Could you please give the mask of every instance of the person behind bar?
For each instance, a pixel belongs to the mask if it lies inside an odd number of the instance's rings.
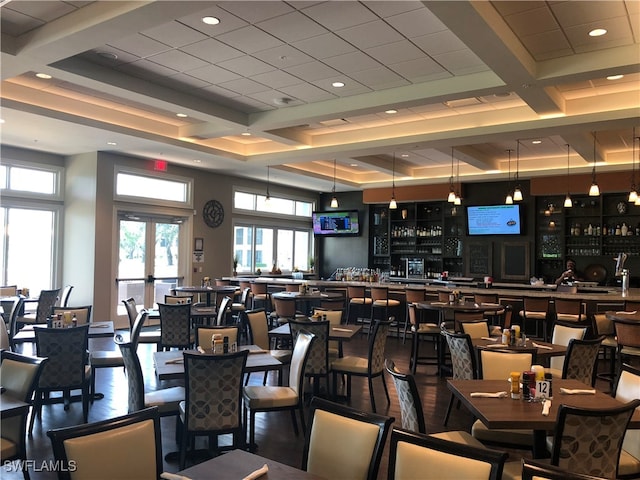
[[[576,281],[583,281],[584,279],[581,273],[577,271],[576,266],[575,260],[571,259],[567,259],[566,264],[566,269],[555,281],[556,285],[565,284]]]

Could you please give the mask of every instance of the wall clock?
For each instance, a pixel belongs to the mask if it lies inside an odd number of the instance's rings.
[[[617,205],[617,211],[621,214],[625,214],[627,210],[627,204],[624,202],[619,202]]]
[[[224,210],[222,205],[219,201],[215,200],[209,200],[204,206],[202,212],[204,221],[210,228],[215,228],[221,225],[224,219]]]

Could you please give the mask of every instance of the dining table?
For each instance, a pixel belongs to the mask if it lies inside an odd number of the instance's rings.
[[[21,415],[28,411],[30,407],[30,404],[11,395],[3,390],[0,396],[0,412],[1,418],[8,418]]]
[[[185,373],[183,359],[183,352],[195,353],[199,353],[198,350],[170,350],[153,352],[153,362],[155,367],[157,379],[161,380],[184,379]],[[249,352],[245,369],[246,373],[273,371],[278,371],[278,382],[281,384],[283,363],[265,350],[256,345],[243,345],[238,347],[238,350],[248,350]],[[213,354],[205,349],[203,354]]]
[[[332,326],[330,328],[328,340],[335,341],[349,341],[361,331],[362,327],[361,325],[348,325]],[[268,331],[270,336],[283,337],[291,337],[291,331],[288,322]]]
[[[627,322],[625,321],[633,322],[635,321],[640,322],[640,311],[605,311],[606,318],[612,321],[616,321]]]
[[[440,314],[440,322],[444,321],[448,318],[447,314],[451,314],[455,312],[476,313],[489,314],[505,307],[501,304],[485,303],[477,303],[469,301],[453,302],[432,301],[430,302],[417,302],[417,309],[432,310],[437,310]]]
[[[268,471],[262,476],[256,478],[267,480],[321,480],[325,478],[304,471],[300,469],[239,449],[235,449],[223,454],[178,472],[177,475],[193,480],[208,480],[215,477],[216,480],[241,480],[266,465]],[[171,478],[169,475],[163,478]]]
[[[489,429],[525,429],[533,431],[533,458],[547,458],[549,454],[546,448],[546,433],[555,429],[559,407],[564,404],[569,406],[590,409],[614,408],[623,404],[608,394],[576,380],[560,379],[553,378],[553,397],[551,397],[551,407],[547,416],[542,415],[543,406],[542,402],[532,402],[511,399],[509,395],[510,385],[507,380],[461,380],[449,379],[447,383],[449,389],[456,398],[478,419]],[[640,428],[640,411],[635,411],[628,428]],[[592,390],[594,394],[561,394],[561,388],[573,390]],[[472,393],[490,393],[507,392],[505,397],[482,397],[472,396]]]
[[[325,292],[317,291],[310,291],[306,293],[281,291],[270,294],[272,298],[279,298],[287,300],[293,298],[295,299],[297,310],[306,314],[310,314],[310,309],[312,305],[317,305],[324,300],[335,300],[345,298],[342,292],[333,292],[329,291]]]
[[[520,346],[512,345],[506,345],[501,343],[501,337],[482,337],[478,338],[472,338],[472,343],[476,350],[490,349],[507,350],[516,352],[522,349],[536,349],[536,356],[538,359],[566,355],[568,346],[564,345],[552,344],[552,343],[529,339],[527,339],[525,344]]]
[[[238,290],[238,286],[226,285],[214,285],[210,286],[179,286],[172,289],[171,291],[173,295],[179,292],[181,293],[204,294],[206,299],[204,304],[208,307],[210,307],[218,305],[218,294],[234,294]],[[212,294],[213,296],[213,303],[212,300]]]
[[[96,321],[94,322],[90,322],[89,326],[88,335],[89,338],[100,338],[113,337],[115,332],[114,327],[114,321]],[[24,326],[14,335],[13,340],[14,344],[27,343],[31,343],[35,342],[35,336],[34,325],[30,324]],[[36,324],[37,327],[48,328],[47,324]]]

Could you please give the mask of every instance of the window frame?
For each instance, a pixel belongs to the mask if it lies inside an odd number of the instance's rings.
[[[193,208],[194,188],[194,179],[192,178],[169,174],[165,172],[151,172],[144,170],[117,165],[114,169],[113,188],[113,202],[123,202],[140,204],[160,207]],[[130,175],[157,180],[172,181],[186,185],[186,201],[175,201],[158,198],[126,195],[117,194],[118,184],[118,174]]]
[[[61,166],[43,164],[34,162],[29,162],[2,158],[2,166],[7,167],[7,182],[10,177],[10,168],[19,168],[49,172],[54,174],[54,193],[50,194],[20,190],[15,190],[2,185],[0,191],[1,197],[9,197],[17,199],[29,199],[44,202],[60,202],[64,201],[64,194],[65,168]]]

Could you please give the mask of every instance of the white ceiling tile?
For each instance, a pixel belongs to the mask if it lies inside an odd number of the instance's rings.
[[[234,92],[228,89],[221,87],[217,85],[209,85],[211,86],[201,88],[203,90],[209,92],[213,94],[218,95],[221,97],[235,98],[241,95],[236,92]]]
[[[382,1],[375,0],[373,1],[365,1],[363,4],[382,18],[390,17],[396,15],[406,12],[424,8],[423,3],[418,1],[402,1],[392,0],[388,1],[380,0]]]
[[[263,50],[273,48],[283,44],[281,41],[253,26],[247,26],[231,32],[216,36],[217,39],[231,46],[249,54]]]
[[[337,31],[337,34],[345,40],[354,45],[360,49],[364,49],[389,43],[397,42],[403,40],[403,36],[381,20],[376,21]]]
[[[557,30],[559,25],[552,13],[550,9],[543,4],[541,7],[517,14],[511,15],[505,19],[511,28],[521,36],[525,36],[550,31]]]
[[[0,17],[0,31],[4,34],[12,37],[16,37],[35,29],[45,24],[43,20],[38,20],[27,15],[10,9],[7,4],[2,7],[2,14]]]
[[[215,63],[226,60],[242,56],[244,53],[217,40],[212,38],[207,39],[187,46],[182,47],[181,50],[204,60],[211,63]]]
[[[179,47],[200,41],[206,39],[207,36],[191,28],[176,21],[174,21],[153,28],[147,29],[141,32],[144,35],[155,40],[164,42],[174,47]]]
[[[626,17],[627,14],[623,0],[608,0],[606,1],[570,1],[551,4],[551,9],[561,25],[565,28],[572,26],[587,24],[595,24],[592,28],[596,28],[601,21],[616,17]]]
[[[77,9],[71,4],[66,2],[52,1],[16,1],[2,5],[3,16],[6,8],[12,11],[18,12],[39,21],[45,22],[49,22],[75,11]]]
[[[371,89],[361,84],[350,78],[345,78],[344,76],[340,76],[317,81],[311,82],[320,88],[329,91],[339,97],[345,97],[358,94],[371,92]],[[344,87],[337,88],[332,86],[333,81],[341,81],[345,83]]]
[[[558,30],[520,38],[522,43],[535,60],[554,58],[558,58],[564,56],[569,55],[574,52],[562,31]]]
[[[279,70],[272,70],[272,71],[252,76],[251,79],[275,89],[285,86],[294,85],[300,83],[300,79],[286,72]]]
[[[389,88],[388,85],[406,85],[410,83],[386,67],[382,67],[353,73],[349,75],[359,82],[374,89],[383,88]]]
[[[240,79],[241,77],[234,73],[213,65],[208,66],[185,72],[189,75],[195,77],[213,84],[218,84],[229,81]]]
[[[257,100],[266,104],[272,105],[277,108],[278,107],[275,103],[275,99],[286,98],[290,98],[290,103],[287,104],[287,106],[291,106],[300,105],[304,102],[290,97],[280,91],[276,90],[267,90],[259,92],[246,94],[247,97]]]
[[[147,56],[159,53],[171,49],[168,45],[138,33],[138,34],[111,41],[107,44],[136,56],[143,58]]]
[[[219,2],[217,5],[221,8],[251,23],[256,23],[271,18],[291,12],[293,9],[287,3],[278,1],[229,1],[227,2]]]
[[[491,3],[494,8],[504,16],[515,14],[528,11],[540,7],[541,3],[540,1],[521,1],[523,0],[509,1],[500,0],[498,1],[492,1]]]
[[[130,63],[121,65],[116,67],[119,71],[125,72],[143,78],[148,78],[152,73],[153,75],[168,76],[175,75],[178,71],[144,59],[143,59]]]
[[[286,94],[299,99],[305,102],[310,103],[333,99],[337,97],[331,93],[319,88],[312,84],[308,83],[301,83],[301,84],[279,88],[279,90]]]
[[[314,61],[314,59],[301,51],[289,45],[282,45],[277,47],[259,51],[254,53],[253,56],[279,69],[302,64]]]
[[[339,75],[339,72],[320,62],[312,62],[305,64],[284,69],[284,70],[293,75],[307,81],[321,80]]]
[[[299,12],[295,11],[294,12],[264,21],[256,24],[257,27],[287,43],[291,43],[297,41],[328,33],[328,30],[306,16]]]
[[[206,62],[198,58],[178,50],[172,50],[147,57],[147,59],[155,63],[183,72],[208,65]]]
[[[407,40],[403,40],[401,41],[387,44],[365,49],[365,53],[366,53],[383,64],[387,65],[420,58],[426,57],[421,50]]]
[[[431,56],[469,48],[449,30],[445,30],[443,31],[434,33],[418,37],[413,37],[411,41]]]
[[[446,30],[446,26],[426,8],[419,8],[421,9],[411,11],[387,18],[386,21],[392,26],[409,38],[421,36],[432,33],[440,32]]]
[[[274,67],[262,61],[247,55],[247,56],[240,57],[228,60],[223,62],[219,62],[217,65],[240,75],[250,77],[263,73],[269,72],[274,70]]]
[[[209,2],[202,2],[204,7],[201,11],[179,18],[178,21],[208,36],[216,36],[248,25],[248,22]],[[206,16],[211,16],[219,19],[220,23],[216,25],[205,24],[201,19]]]
[[[462,75],[490,70],[471,50],[460,50],[460,51],[444,53],[434,57],[434,59],[446,69],[455,75]]]
[[[302,51],[315,58],[320,59],[355,51],[355,47],[350,44],[339,37],[332,33],[327,34],[296,42],[292,44],[294,47]]]
[[[269,90],[269,88],[259,83],[246,78],[240,78],[235,80],[227,82],[217,82],[218,85],[222,87],[241,94],[244,95]]]
[[[168,77],[158,77],[155,82],[173,87],[186,85],[190,87],[197,88],[203,88],[210,85],[210,83],[183,73],[179,73]]]
[[[341,72],[346,73],[354,72],[374,68],[378,68],[381,66],[377,61],[361,51],[356,51],[323,59],[323,62]]]
[[[594,24],[583,24],[565,28],[566,35],[574,49],[581,47],[588,51],[592,51],[627,44],[633,44],[633,39],[627,18],[616,18],[612,19],[603,20],[597,23],[597,27],[606,29],[608,34],[598,37],[591,37],[587,34],[591,29],[596,28]]]
[[[427,57],[410,60],[389,65],[393,70],[412,82],[415,83],[420,83],[428,78],[432,80],[439,78],[446,78],[451,76],[449,72],[443,69],[438,63]]]
[[[373,13],[358,2],[352,1],[348,1],[340,2],[339,8],[335,8],[336,4],[330,1],[312,6],[303,10],[304,14],[312,18],[330,30],[334,31],[343,29],[373,21],[377,18]]]

